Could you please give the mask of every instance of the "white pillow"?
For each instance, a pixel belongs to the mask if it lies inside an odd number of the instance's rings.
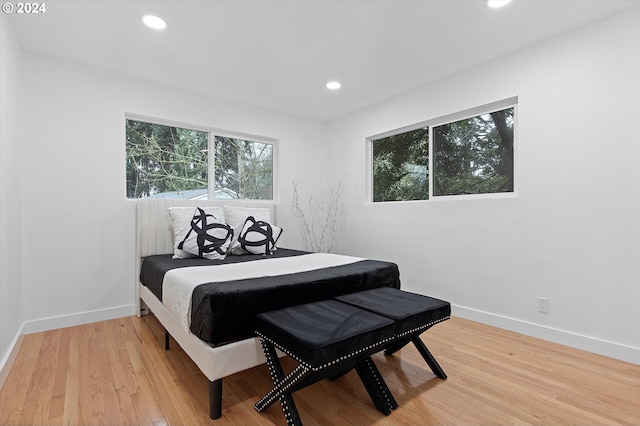
[[[173,243],[174,251],[173,258],[175,259],[196,257],[195,256],[177,247],[180,242],[183,241],[187,233],[191,228],[191,222],[196,211],[196,207],[172,207],[167,209],[172,224],[173,232]],[[223,207],[204,207],[203,209],[205,213],[213,215],[218,221],[224,222],[225,214]]]
[[[179,242],[177,248],[198,257],[216,260],[223,260],[226,256],[233,234],[232,228],[216,218],[211,214],[206,213],[202,208],[196,208],[190,227],[183,240]]]
[[[278,239],[282,233],[282,229],[265,221],[255,220],[253,216],[249,216],[246,221],[238,237],[238,242],[242,251],[247,253],[269,255],[273,253]]]
[[[237,206],[224,206],[225,219],[226,223],[232,227],[234,234],[232,242],[229,251],[230,254],[246,254],[247,252],[242,249],[238,241],[238,237],[248,217],[253,216],[255,220],[264,221],[268,223],[272,223],[271,210],[267,208],[235,207]]]

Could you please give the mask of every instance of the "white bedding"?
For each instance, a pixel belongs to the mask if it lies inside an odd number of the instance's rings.
[[[312,253],[298,256],[266,259],[258,261],[235,263],[224,265],[187,267],[170,270],[164,276],[162,293],[164,306],[175,316],[186,332],[190,334],[191,298],[194,288],[201,284],[212,282],[220,282],[261,277],[268,277],[309,271],[355,263],[365,259],[356,257],[325,253]]]

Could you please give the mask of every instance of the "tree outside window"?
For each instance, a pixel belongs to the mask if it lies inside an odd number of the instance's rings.
[[[255,142],[234,138],[215,136],[215,180],[217,192],[222,193],[231,198],[262,200],[271,200],[273,196],[273,148],[271,144]]]
[[[513,168],[514,150],[514,108],[501,110],[438,126],[433,127],[434,160],[433,165],[433,188],[434,196],[514,192],[514,172]]]
[[[484,113],[460,120],[431,126],[425,123],[415,130],[405,131],[389,136],[371,140],[372,162],[372,202],[422,200],[442,196],[505,193],[514,192],[514,136],[515,106]],[[429,165],[431,159],[431,171]]]
[[[140,198],[167,193],[176,193],[178,199],[180,194],[191,193],[196,189],[206,193],[208,182],[208,136],[207,132],[155,124],[131,120],[126,120],[126,182],[128,198]]]
[[[429,127],[413,130],[373,141],[373,202],[390,201],[425,200],[429,198],[428,167],[429,137]]]
[[[210,132],[126,119],[126,190],[128,198],[159,197],[169,198],[204,199],[211,198],[273,200],[273,144],[253,141],[238,138],[217,136]],[[210,163],[213,163],[213,187],[209,184]]]

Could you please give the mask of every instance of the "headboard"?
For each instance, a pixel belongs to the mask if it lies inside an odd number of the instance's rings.
[[[246,207],[253,207],[270,208],[272,217],[275,222],[275,203],[270,201],[240,200],[194,200],[147,198],[137,199],[136,206],[136,254],[135,281],[136,313],[140,314],[139,285],[140,264],[142,257],[157,254],[166,254],[173,253],[173,235],[170,220],[167,209],[171,207],[191,206],[196,207],[218,206],[223,207],[224,205]]]

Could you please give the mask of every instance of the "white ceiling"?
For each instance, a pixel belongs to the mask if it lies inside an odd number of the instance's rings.
[[[46,13],[37,15],[9,15],[22,50],[60,57],[234,100],[323,121],[328,121],[420,86],[579,27],[615,15],[640,4],[640,0],[515,0],[503,9],[488,9],[484,0],[268,0],[198,1],[48,0]],[[148,12],[167,19],[168,30],[159,32],[143,27],[140,18]],[[324,84],[333,78],[343,83],[341,91],[329,92]]]

